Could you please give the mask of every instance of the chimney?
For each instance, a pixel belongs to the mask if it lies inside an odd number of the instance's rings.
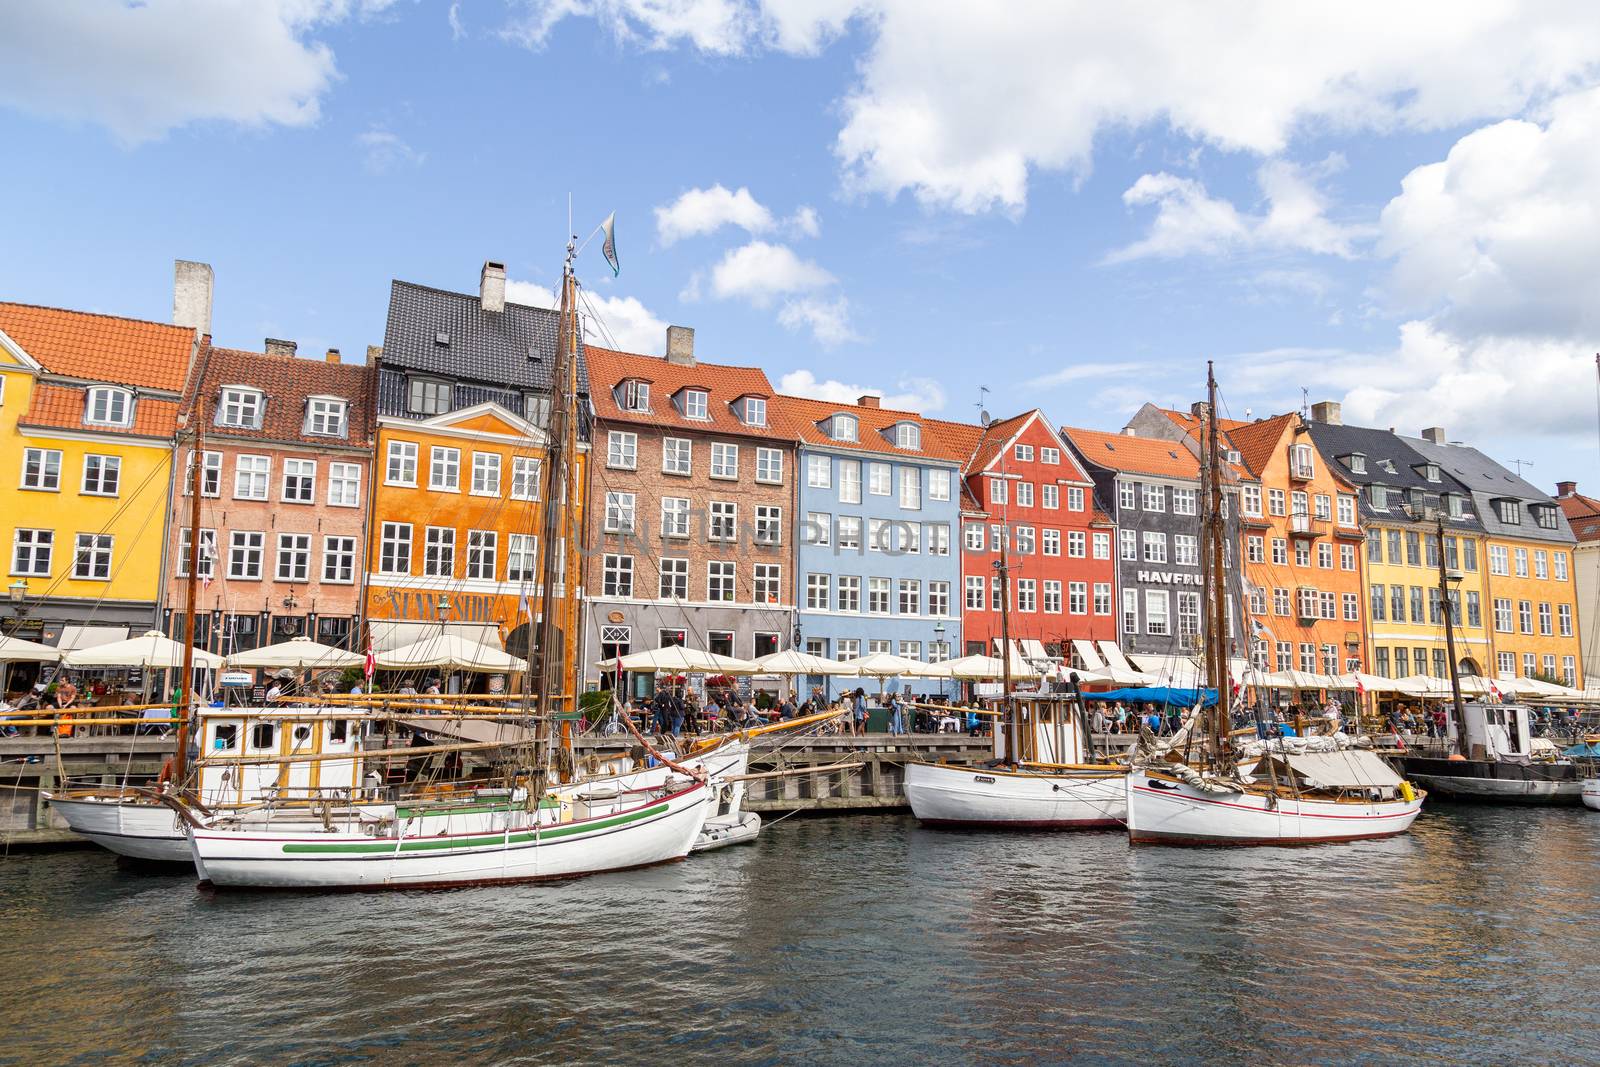
[[[375,345],[368,345],[366,351],[366,361],[368,365],[376,364],[381,358],[383,350],[381,346]]]
[[[272,338],[265,338],[264,343],[264,350],[267,355],[288,357],[292,358],[296,356],[297,348],[297,342]]]
[[[480,302],[484,312],[502,313],[505,307],[506,273],[504,264],[492,261],[485,261],[480,274]]]
[[[1576,481],[1559,481],[1557,484],[1557,498],[1568,498],[1576,496]]]
[[[1342,425],[1342,406],[1339,402],[1329,401],[1324,401],[1311,405],[1311,421],[1322,424],[1335,426]]]
[[[694,328],[668,325],[667,332],[665,358],[668,363],[691,367],[695,365],[694,348]]]
[[[325,363],[336,364],[341,363],[341,356],[339,348],[329,348],[326,353],[325,358]]]
[[[1191,404],[1190,411],[1191,416],[1198,420],[1202,420],[1206,418],[1208,410],[1208,405],[1204,402],[1195,402]]]
[[[211,265],[199,262],[176,260],[174,266],[174,280],[172,322],[176,325],[192,328],[198,337],[211,333],[212,298],[214,275]]]
[[[880,407],[880,397],[873,395],[863,395],[856,400],[857,406],[867,408],[873,408],[875,409]]]
[[[1442,445],[1447,443],[1444,428],[1435,426],[1423,429],[1420,434],[1423,439],[1435,444]]]
[[[1135,428],[1131,426],[1127,426],[1121,431],[1122,435],[1132,437],[1138,436]]]

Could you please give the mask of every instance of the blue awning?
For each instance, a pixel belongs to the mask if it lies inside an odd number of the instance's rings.
[[[1169,706],[1192,707],[1200,698],[1201,691],[1193,688],[1151,687],[1118,689],[1102,692],[1084,692],[1085,700],[1104,701],[1120,701],[1132,703],[1151,703]],[[1216,690],[1212,688],[1203,689],[1205,705],[1210,707],[1216,703]]]

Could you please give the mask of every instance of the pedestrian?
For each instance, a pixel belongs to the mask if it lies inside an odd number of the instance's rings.
[[[895,694],[890,692],[886,699],[889,712],[889,731],[891,735],[905,735],[907,732],[905,723],[903,706]]]
[[[675,690],[669,694],[671,725],[671,731],[674,736],[682,735],[686,714],[686,705],[681,697]]]
[[[794,719],[798,713],[791,697],[785,696],[780,703],[778,710],[778,718],[785,721]]]
[[[865,736],[868,713],[864,688],[858,687],[855,691],[853,697],[853,707],[854,731],[856,735]]]
[[[1097,702],[1091,720],[1091,728],[1093,733],[1103,735],[1108,732],[1108,718],[1102,704]]]
[[[270,704],[278,699],[282,694],[282,685],[280,681],[274,678],[270,682],[265,694],[265,701]]]

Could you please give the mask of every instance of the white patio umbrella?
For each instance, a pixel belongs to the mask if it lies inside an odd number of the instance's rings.
[[[1428,696],[1434,691],[1436,684],[1439,680],[1427,675],[1417,674],[1391,680],[1392,691],[1405,695],[1417,697]]]
[[[885,679],[893,677],[940,677],[934,673],[929,673],[936,665],[880,652],[868,654],[842,663],[848,670],[849,675]]]
[[[128,667],[163,668],[181,668],[184,661],[184,645],[170,639],[158,631],[148,631],[138,637],[69,652],[62,657],[62,664],[72,668]],[[193,666],[214,669],[223,666],[224,658],[201,649],[193,649]]]
[[[836,660],[831,660],[795,649],[787,649],[759,658],[752,662],[759,668],[757,673],[789,676],[802,675],[827,675],[836,676],[849,675],[853,673],[846,665]]]
[[[683,646],[666,646],[597,662],[594,666],[608,673],[619,669],[626,672],[679,673],[696,673],[742,675],[764,673],[756,663]]]
[[[1356,689],[1358,685],[1368,693],[1398,693],[1403,691],[1397,687],[1395,679],[1359,672],[1351,672],[1337,676],[1339,689]]]
[[[468,639],[456,634],[445,633],[376,655],[376,667],[387,670],[436,668],[488,673],[508,673],[527,669],[526,661],[503,651]]]
[[[233,654],[226,659],[227,666],[234,667],[269,669],[341,668],[364,665],[365,659],[363,655],[317,642],[308,637],[300,636],[287,641]]]
[[[1094,672],[1101,676],[1101,680],[1124,686],[1144,687],[1158,684],[1159,679],[1152,675],[1116,665],[1110,665]]]
[[[1005,663],[999,658],[980,654],[961,657],[936,664],[927,664],[927,677],[944,677],[962,680],[999,680],[1004,676]],[[1041,677],[1040,672],[1024,660],[1013,656],[1010,666],[1012,678],[1035,679]],[[1093,672],[1078,672],[1082,681],[1096,680],[1084,676]]]
[[[16,662],[58,662],[63,654],[53,647],[13,637],[0,636],[0,701],[3,701],[7,686],[10,664]]]

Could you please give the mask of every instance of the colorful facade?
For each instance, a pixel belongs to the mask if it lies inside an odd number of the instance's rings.
[[[1577,540],[1573,550],[1573,571],[1581,649],[1580,664],[1594,664],[1600,657],[1600,605],[1600,501],[1579,492],[1575,481],[1558,482],[1557,499]]]

